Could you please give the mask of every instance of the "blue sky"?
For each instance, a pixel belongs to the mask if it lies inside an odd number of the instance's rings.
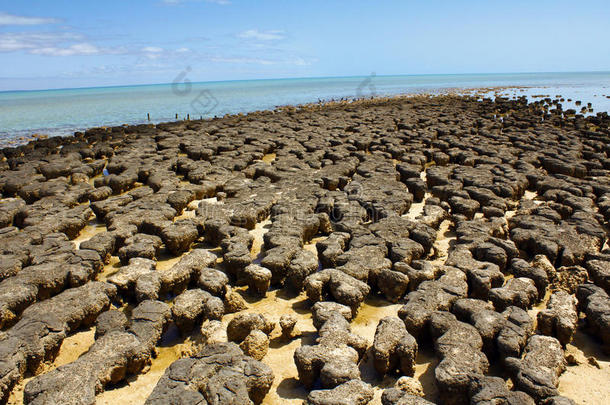
[[[93,1],[0,0],[0,90],[54,88],[171,82],[188,67],[188,80],[196,81],[297,77],[404,74],[576,71],[610,70],[610,8],[607,1],[522,0],[508,1],[482,0],[371,1],[361,0],[344,1],[170,0]]]

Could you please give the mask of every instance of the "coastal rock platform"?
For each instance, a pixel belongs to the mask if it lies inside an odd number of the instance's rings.
[[[41,139],[0,152],[0,403],[91,404],[131,403],[216,404],[536,404],[605,403],[610,397],[610,118],[605,112],[586,117],[562,109],[558,100],[444,95],[375,99],[289,107],[204,120],[90,129],[70,137]]]

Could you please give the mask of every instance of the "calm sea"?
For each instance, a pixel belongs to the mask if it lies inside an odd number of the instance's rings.
[[[610,72],[591,72],[587,73],[544,73],[376,76],[291,79],[212,82],[191,83],[178,81],[168,84],[33,91],[0,92],[0,145],[37,133],[52,135],[69,135],[75,131],[95,126],[108,126],[148,122],[148,113],[152,123],[174,120],[178,113],[178,119],[220,116],[225,114],[274,108],[281,105],[310,103],[322,100],[431,92],[441,92],[447,89],[466,89],[502,86],[526,86],[530,88],[511,90],[512,94],[533,96],[541,94],[553,97],[557,95],[593,104],[594,111],[610,111]],[[566,102],[563,107],[567,108],[571,104]]]

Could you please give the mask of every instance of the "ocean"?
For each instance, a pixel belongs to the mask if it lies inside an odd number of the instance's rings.
[[[64,136],[89,127],[162,122],[188,118],[195,119],[274,108],[278,106],[302,104],[333,99],[443,92],[447,90],[498,87],[521,87],[505,90],[506,95],[542,95],[553,97],[560,95],[565,98],[564,108],[577,108],[572,104],[577,100],[592,103],[593,113],[610,110],[610,72],[576,72],[567,73],[470,74],[377,76],[373,73],[368,76],[207,82],[190,83],[178,76],[173,83],[163,84],[33,91],[16,91],[0,92],[0,146],[12,145],[27,142],[32,134],[59,135]]]

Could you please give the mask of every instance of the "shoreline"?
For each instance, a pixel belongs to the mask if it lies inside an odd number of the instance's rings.
[[[465,84],[456,86],[430,85],[422,85],[422,88],[414,87],[409,91],[410,86],[405,86],[403,90],[396,93],[394,89],[384,89],[385,84],[372,81],[370,83],[371,88],[360,89],[361,83],[356,91],[357,95],[358,92],[371,93],[378,98],[407,96],[423,94],[435,95],[442,94],[458,94],[462,95],[485,90],[488,94],[496,93],[500,90],[506,91],[519,90],[522,92],[526,89],[534,89],[555,88],[557,90],[573,91],[574,89],[570,90],[570,85],[558,83],[554,85],[545,83],[533,84],[499,85],[490,87],[486,85],[480,86]],[[30,129],[22,129],[13,131],[5,130],[2,136],[7,138],[0,139],[0,146],[13,146],[21,144],[32,139],[32,135],[43,136],[69,136],[78,131],[84,131],[90,128],[99,127],[105,127],[131,125],[153,124],[176,121],[171,119],[156,119],[153,112],[151,121],[146,121],[146,111],[148,107],[143,106],[141,114],[143,118],[136,118],[120,122],[115,122],[108,125],[74,125],[68,129],[62,124],[56,127],[46,128],[39,125],[32,125]],[[589,88],[590,94],[585,94],[577,96],[584,101],[593,102],[593,107],[598,109],[598,103],[600,111],[610,111],[610,102],[605,99],[610,100],[610,95],[607,95],[603,92],[605,87],[600,85],[601,98],[597,98],[598,94]],[[218,92],[217,96],[225,97],[222,89],[211,89],[207,96],[213,98],[205,100],[205,108],[214,107],[218,106],[219,101],[214,98],[214,94]],[[261,98],[258,102],[264,106],[262,109],[252,110],[251,107],[241,106],[245,108],[241,111],[229,112],[229,115],[234,114],[254,112],[275,109],[268,102]],[[381,94],[389,90],[389,94],[385,96],[377,96],[375,89],[376,85],[381,86]],[[221,105],[228,104],[223,107],[226,112],[228,106],[232,105],[236,100],[228,101],[222,98]],[[175,108],[179,111],[185,106],[181,104],[186,100],[175,99],[176,104]],[[308,102],[300,103],[292,103],[286,104],[294,107],[307,104],[316,104],[313,99]],[[210,112],[203,113],[191,111],[191,116],[208,115]],[[186,94],[187,102],[197,91],[193,90]],[[103,124],[103,120],[98,120],[90,117],[89,123],[96,122]],[[346,99],[351,100],[362,98],[357,96],[347,96]],[[322,101],[328,101],[333,99],[324,96],[322,91]],[[110,98],[107,105],[113,105],[116,100]],[[186,121],[187,114],[177,113]],[[70,112],[61,110],[56,114],[67,114]],[[167,90],[171,96],[174,88]],[[214,110],[214,112],[222,113],[223,108],[219,108],[220,111]],[[378,80],[386,76],[380,76],[375,78]],[[54,119],[50,116],[47,118],[52,121]],[[170,110],[175,107],[166,107]],[[121,108],[129,108],[127,105]],[[157,85],[162,86],[168,87],[168,85]],[[343,89],[341,91],[345,92],[347,90]],[[387,76],[391,78],[396,76]],[[356,87],[357,83],[352,85]],[[189,106],[187,110],[194,105]]]
[[[226,118],[273,111],[278,112],[284,109],[295,109],[308,108],[314,106],[331,106],[335,104],[353,103],[355,102],[375,100],[382,102],[394,99],[406,99],[414,97],[433,97],[441,95],[452,95],[462,96],[467,95],[488,96],[490,92],[497,96],[501,96],[503,91],[507,91],[531,88],[533,86],[499,86],[495,87],[473,88],[451,88],[441,89],[437,92],[423,93],[409,93],[387,96],[376,96],[369,98],[358,98],[342,100],[333,100],[294,105],[289,105],[277,106],[273,110],[267,109],[231,114],[227,114],[221,117],[213,117],[201,119],[188,119],[169,121],[149,122],[125,123],[120,125],[108,126],[96,126],[85,129],[75,130],[72,134],[58,135],[49,135],[43,131],[35,132],[31,135],[24,135],[12,139],[0,140],[0,149],[9,148],[15,148],[26,145],[30,142],[51,137],[70,137],[77,133],[89,130],[136,126],[141,125],[152,125],[167,124],[192,121],[197,122],[214,120]],[[549,97],[548,95],[536,95],[532,98]]]
[[[610,73],[610,70],[595,70],[593,71],[576,71],[554,72],[520,72],[472,73],[453,73],[413,74],[379,75],[379,77],[409,77],[460,76],[487,75],[491,76],[506,75],[535,75],[540,74],[551,75],[574,74],[605,74]],[[293,77],[266,79],[241,79],[231,80],[201,81],[193,82],[193,84],[206,84],[225,83],[240,82],[263,81],[300,80],[340,79],[345,78],[361,78],[365,76],[354,75],[352,76],[324,76],[302,77]],[[123,85],[93,86],[57,88],[46,89],[12,90],[0,90],[0,94],[6,92],[25,92],[48,91],[76,90],[87,89],[98,89],[145,86],[163,86],[173,84],[169,82],[164,83],[151,83]]]
[[[8,354],[0,375],[0,402],[66,400],[83,393],[102,403],[160,401],[224,392],[261,402],[260,392],[227,390],[212,375],[264,391],[262,404],[316,404],[346,398],[379,405],[383,395],[405,398],[414,393],[434,402],[454,400],[463,403],[492,398],[546,398],[563,395],[581,404],[601,403],[610,393],[598,383],[610,379],[610,332],[598,320],[610,315],[610,247],[610,117],[606,114],[584,116],[561,106],[560,98],[480,99],[489,89],[477,94],[410,95],[287,106],[211,119],[89,129],[72,136],[40,139],[19,147],[0,149],[0,243],[3,247],[0,275],[0,352]],[[202,370],[213,363],[214,371],[195,378],[178,367],[187,363]],[[237,338],[230,330],[237,321],[247,333]],[[561,327],[544,328],[545,323],[563,320]],[[196,356],[204,347],[219,354]],[[172,380],[165,374],[169,367],[179,376]],[[260,314],[265,318],[245,319],[244,314]],[[186,388],[172,386],[172,381],[184,381]]]

